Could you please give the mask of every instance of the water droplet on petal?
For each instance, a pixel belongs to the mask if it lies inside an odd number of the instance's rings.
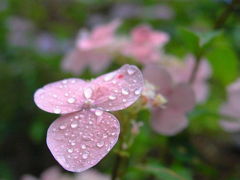
[[[61,125],[59,128],[62,130],[66,128],[66,126],[65,125]]]
[[[57,108],[55,110],[54,108],[54,113],[58,114],[61,113],[61,109]]]
[[[122,90],[122,94],[124,95],[128,95],[129,93],[127,90],[123,89]]]
[[[71,125],[72,128],[77,128],[78,126],[77,122],[73,122]]]
[[[140,95],[141,91],[141,89],[137,89],[139,90],[135,90],[134,94],[135,92],[135,95]]]
[[[100,148],[104,146],[104,142],[102,141],[101,141],[97,143],[97,147],[99,147]]]
[[[104,81],[108,81],[112,80],[115,75],[115,73],[111,73],[106,75],[105,74]]]
[[[133,69],[128,69],[127,71],[129,75],[133,75],[135,72],[135,70]]]
[[[67,84],[67,80],[63,80],[62,82],[63,84]]]
[[[82,144],[84,145],[81,145],[82,150],[83,149],[86,149],[86,145]]]
[[[88,154],[84,153],[82,156],[83,159],[87,159],[88,158]]]
[[[103,113],[104,112],[100,110],[96,110],[95,113],[96,116],[101,116]]]
[[[115,100],[116,98],[116,96],[110,95],[108,98],[111,100]]]
[[[69,101],[67,102],[71,104],[75,102],[75,98],[70,98],[66,101]]]
[[[70,153],[73,153],[73,149],[69,148],[67,151]]]
[[[85,88],[83,92],[86,99],[87,97],[87,99],[91,98],[93,92],[91,88]]]

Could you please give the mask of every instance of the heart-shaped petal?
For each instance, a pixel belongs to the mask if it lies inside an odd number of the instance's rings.
[[[68,79],[67,79],[48,84],[42,88],[38,89],[34,95],[34,100],[37,106],[41,109],[51,113],[62,114],[70,113],[76,111],[81,110],[82,107],[84,103],[85,98],[83,98],[83,88],[81,87],[85,86],[86,82],[80,79],[72,78]]]
[[[48,130],[47,137],[47,144],[51,152],[55,158],[66,170],[74,172],[81,172],[97,164],[113,147],[117,141],[120,131],[120,126],[119,122],[112,114],[98,110],[94,109],[84,109],[81,111],[65,115],[64,115],[59,118],[52,123]]]
[[[141,94],[143,88],[144,82],[143,77],[141,72],[136,66],[132,65],[123,65],[119,70],[103,75],[96,79],[91,82],[92,88],[94,92],[92,98],[94,102],[95,107],[108,111],[113,111],[120,110],[126,108],[132,104],[138,99]]]

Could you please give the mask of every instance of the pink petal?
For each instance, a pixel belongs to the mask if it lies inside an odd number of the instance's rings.
[[[123,50],[123,54],[127,56],[129,56],[136,59],[138,61],[143,64],[149,64],[149,63],[158,61],[160,57],[160,53],[158,49],[151,47],[153,46],[145,45],[140,45],[136,43],[132,43],[134,44],[127,44]]]
[[[41,180],[59,180],[61,177],[61,172],[59,168],[55,167],[50,167],[41,174]]]
[[[149,64],[147,65],[146,65],[143,71],[144,78],[151,83],[157,87],[155,88],[158,88],[161,94],[166,95],[168,91],[170,91],[172,89],[173,85],[172,79],[170,75],[165,69],[161,67],[156,64]]]
[[[116,20],[108,24],[99,26],[94,28],[93,30],[90,34],[86,34],[86,33],[81,36],[80,37],[77,41],[77,43],[76,43],[78,48],[84,50],[92,50],[98,48],[103,48],[104,46],[108,46],[112,44],[114,40],[114,34],[116,30],[119,26],[120,25],[120,21],[118,20]]]
[[[120,110],[126,108],[132,104],[138,99],[141,94],[143,87],[144,83],[142,74],[141,72],[136,66],[132,65],[125,65],[120,68],[120,69],[110,73],[101,76],[91,82],[92,89],[94,90],[93,97],[92,95],[92,100],[94,100],[94,105],[97,107],[107,111],[113,111]]]
[[[150,44],[155,47],[162,46],[169,40],[169,38],[168,34],[160,31],[154,31],[147,25],[143,25],[136,27],[132,32],[132,38],[134,42],[139,43],[145,43]]]
[[[86,57],[88,57],[88,53],[87,55],[86,52],[80,51],[78,49],[74,49],[74,50],[69,52],[63,60],[61,65],[63,70],[66,72],[70,72],[74,74],[74,75],[78,75],[82,73],[84,69],[85,68],[86,68],[89,62],[87,61]]]
[[[179,112],[173,109],[162,109],[158,108],[153,111],[153,113],[152,126],[155,131],[161,134],[171,136],[176,134],[180,132],[187,127],[188,123],[188,121],[185,116],[184,113]]]
[[[104,52],[92,52],[96,54],[94,55],[93,53],[92,58],[93,59],[89,59],[89,65],[93,73],[100,73],[104,71],[110,64],[112,60],[112,57],[110,53]],[[96,57],[93,57],[94,56]]]
[[[34,95],[34,100],[37,106],[41,109],[51,113],[62,114],[74,112],[80,110],[81,110],[85,100],[83,97],[83,87],[87,84],[83,80],[74,78],[69,78],[71,79],[67,79],[48,84],[41,88],[36,91]]]
[[[55,158],[66,170],[74,172],[81,172],[94,166],[111,150],[117,141],[120,131],[120,125],[117,119],[111,114],[100,110],[91,109],[84,109],[84,110],[70,114],[64,115],[59,118],[52,123],[48,130],[47,137],[47,144],[51,152]]]
[[[182,112],[186,112],[190,110],[194,107],[195,103],[195,97],[194,92],[191,87],[187,84],[180,84],[176,85],[172,91],[172,93],[167,97],[169,103],[167,106],[172,108],[170,109],[174,109],[177,111]]]
[[[240,130],[240,123],[239,119],[238,121],[222,120],[221,119],[220,124],[223,128],[225,131],[230,132],[239,132]]]
[[[208,92],[209,90],[207,82],[203,81],[199,81],[201,82],[197,82],[193,83],[192,87],[194,91],[196,98],[196,102],[201,103],[202,103],[206,100],[208,96]]]
[[[224,103],[220,109],[221,113],[222,114],[226,116],[229,116],[231,118],[240,119],[240,115],[239,106],[235,106],[237,105],[231,102],[227,102],[225,105]]]
[[[240,79],[237,79],[237,80],[228,86],[227,90],[229,94],[240,92]]]

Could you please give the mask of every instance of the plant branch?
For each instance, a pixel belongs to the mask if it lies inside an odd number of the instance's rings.
[[[222,28],[225,23],[227,20],[231,15],[235,8],[238,3],[240,3],[240,0],[232,0],[231,2],[225,9],[219,17],[214,25],[214,29],[218,29]]]
[[[225,9],[216,21],[216,22],[213,27],[213,29],[217,30],[218,29],[222,28],[224,24],[225,24],[227,20],[230,16],[234,10],[237,4],[240,3],[240,0],[232,0],[232,1]],[[197,55],[195,55],[196,60],[196,64],[195,62],[192,72],[190,76],[189,81],[190,84],[194,83],[201,61],[202,55],[203,54],[202,52]]]

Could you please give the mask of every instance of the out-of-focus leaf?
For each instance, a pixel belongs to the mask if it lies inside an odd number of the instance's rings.
[[[187,180],[186,178],[178,174],[170,169],[167,168],[162,166],[159,164],[148,164],[150,165],[142,166],[138,166],[138,169],[145,172],[153,175],[159,179],[160,180]]]
[[[34,142],[38,143],[43,140],[46,133],[46,126],[44,122],[42,121],[37,121],[33,122],[31,127],[30,128],[30,135]]]
[[[178,163],[174,164],[171,168],[173,170],[177,173],[182,176],[188,180],[192,180],[193,179],[192,177],[192,173],[190,168],[186,168],[181,165],[183,164],[176,164]]]
[[[221,31],[213,31],[205,33],[203,33],[195,32],[184,28],[180,30],[182,38],[184,43],[187,47],[193,54],[198,55],[201,53],[205,53],[203,52],[206,51],[213,41],[214,39],[220,35]]]
[[[217,79],[221,84],[226,85],[230,83],[236,79],[238,75],[238,70],[239,66],[236,54],[235,53],[230,47],[226,46],[221,46],[216,48],[215,48],[210,51],[209,52],[207,56],[209,61],[211,64],[213,71],[213,77]]]
[[[221,31],[210,31],[212,32],[204,33],[198,33],[198,34],[200,41],[199,43],[200,47],[204,48],[208,46],[215,38],[221,34]]]
[[[199,48],[199,41],[200,43],[199,36],[197,34],[187,29],[183,28],[181,30],[180,28],[180,33],[183,41],[186,46],[189,50],[190,51],[194,54],[196,54],[199,50],[200,46]]]
[[[147,109],[142,109],[138,114],[137,119],[143,121],[148,121],[150,118],[151,114],[149,110]]]

